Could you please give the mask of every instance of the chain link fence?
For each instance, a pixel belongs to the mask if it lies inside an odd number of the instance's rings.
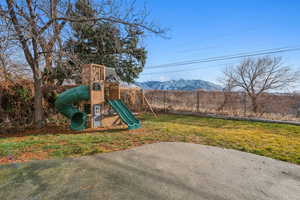
[[[152,108],[157,111],[163,112],[178,111],[178,112],[183,111],[205,113],[245,117],[259,117],[268,119],[300,121],[300,95],[294,94],[262,94],[258,100],[259,107],[258,112],[254,113],[252,110],[252,103],[250,98],[245,93],[239,92],[202,91],[173,91],[151,90],[146,90],[144,94]]]

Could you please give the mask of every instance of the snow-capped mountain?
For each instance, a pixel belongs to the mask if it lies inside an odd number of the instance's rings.
[[[134,84],[146,90],[184,90],[191,91],[199,89],[201,89],[209,91],[215,91],[222,90],[222,87],[218,85],[211,82],[200,80],[189,80],[179,79],[181,80],[162,81],[164,82],[158,81],[157,81],[137,82]]]

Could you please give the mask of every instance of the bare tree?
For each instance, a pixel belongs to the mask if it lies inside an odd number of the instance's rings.
[[[267,57],[263,57],[255,59],[249,58],[242,61],[239,65],[227,68],[224,72],[224,80],[226,80],[226,83],[232,87],[230,88],[235,88],[242,89],[250,97],[252,105],[252,111],[256,113],[258,112],[259,105],[258,104],[258,98],[264,93],[269,91],[273,91],[288,88],[297,82],[299,78],[299,73],[294,71],[289,67],[283,65],[281,57]]]
[[[12,83],[14,83],[20,79],[25,78],[29,78],[30,74],[27,67],[24,63],[22,63],[20,59],[17,58],[16,53],[15,43],[11,40],[9,33],[7,31],[3,31],[3,26],[6,26],[6,24],[0,24],[0,80],[3,81],[9,81]]]
[[[134,3],[132,8],[125,7],[122,11],[122,5],[114,2],[120,2],[111,0],[101,1],[95,9],[97,13],[97,17],[87,18],[89,17],[82,18],[72,17],[71,13],[74,5],[74,1],[64,0],[6,0],[4,4],[1,0],[0,5],[0,12],[1,20],[5,21],[8,25],[6,30],[11,32],[23,52],[27,62],[31,69],[33,75],[35,95],[34,104],[35,111],[34,114],[34,118],[36,127],[42,127],[43,123],[42,92],[42,88],[43,84],[49,82],[47,75],[52,69],[53,65],[52,61],[55,50],[62,38],[63,34],[68,31],[68,23],[78,22],[85,23],[89,23],[97,21],[106,21],[119,24],[125,27],[134,27],[156,34],[163,34],[164,31],[152,23],[147,22],[146,18],[147,14],[142,14],[138,12],[134,12]]]
[[[221,104],[217,109],[217,111],[223,111],[226,105],[228,105],[231,100],[233,97],[232,92],[234,91],[232,91],[234,87],[234,83],[232,79],[228,79],[228,77],[225,77],[225,79],[219,79],[219,82],[223,85],[224,85],[222,92],[223,92],[224,98],[223,102]]]

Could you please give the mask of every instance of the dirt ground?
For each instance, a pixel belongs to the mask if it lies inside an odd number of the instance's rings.
[[[79,200],[102,199],[136,199],[140,200],[147,199],[176,199],[219,200],[254,200],[295,200],[300,198],[300,166],[248,153],[196,144],[180,143],[157,143],[139,147],[129,150],[108,153],[71,159],[39,161],[19,164],[18,163],[0,166],[0,200],[9,200],[32,199],[36,200],[57,199]]]

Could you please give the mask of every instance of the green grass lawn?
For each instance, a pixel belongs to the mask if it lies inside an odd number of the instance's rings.
[[[157,120],[151,114],[144,114],[138,117],[142,120],[143,128],[132,131],[122,130],[113,130],[94,133],[77,133],[71,134],[70,132],[58,131],[57,134],[50,134],[44,133],[31,135],[27,135],[23,137],[4,137],[0,138],[0,163],[20,161],[25,161],[37,159],[61,158],[73,156],[90,155],[97,153],[108,152],[125,149],[149,143],[160,142],[189,142],[216,146],[244,151],[298,164],[300,164],[300,126],[277,124],[241,121],[227,120],[199,117],[176,115],[161,115]]]

